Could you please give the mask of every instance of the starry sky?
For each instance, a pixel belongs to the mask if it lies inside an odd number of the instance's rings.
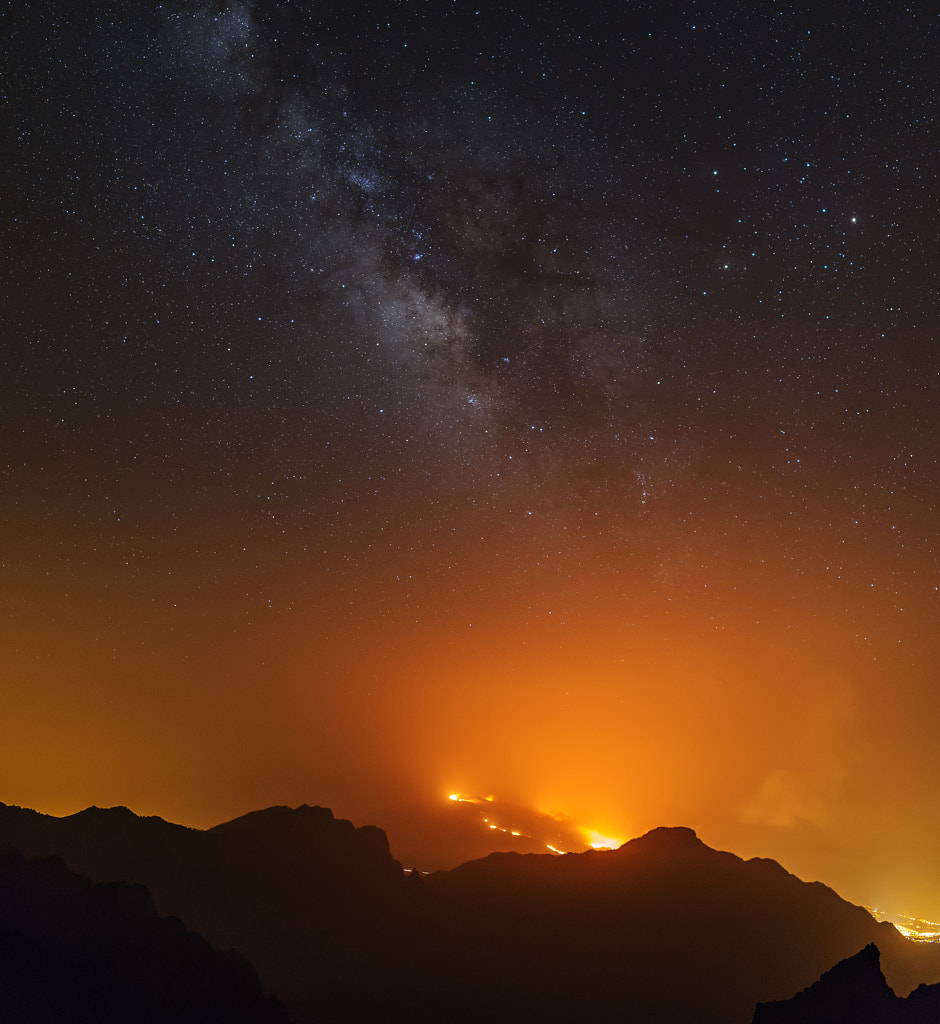
[[[267,803],[322,803],[347,816],[455,792],[484,793],[626,838],[658,825],[691,825],[711,845],[768,857],[855,900],[940,919],[940,708],[937,527],[940,20],[931,4],[660,3],[500,5],[269,0],[142,4],[50,1],[3,10],[0,194],[0,799],[59,814],[110,803],[204,827]]]

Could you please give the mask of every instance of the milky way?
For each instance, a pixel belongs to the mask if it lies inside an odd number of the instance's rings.
[[[811,828],[816,850],[861,818],[903,831],[931,811],[940,765],[928,739],[936,713],[938,350],[937,17],[925,8],[613,5],[585,14],[566,4],[507,10],[440,4],[258,3],[48,4],[4,16],[2,478],[4,647],[17,747],[5,769],[24,802],[93,801],[95,784],[159,811],[199,775],[209,795],[180,811],[197,818],[256,799],[341,800],[370,807],[369,791],[431,777],[438,787],[530,799],[535,776],[553,793],[592,792],[591,771],[645,780],[680,735],[693,762],[731,759],[731,721],[749,737],[733,771],[673,786],[665,814],[710,814],[758,828]],[[213,751],[171,769],[130,768],[127,796],[111,780],[127,758],[162,764],[182,728],[188,745]],[[580,775],[567,791],[552,752],[568,730]],[[607,754],[643,715],[636,763]],[[74,790],[54,779],[75,773],[91,748],[103,759]],[[665,824],[651,807],[626,822],[610,813],[598,828]],[[910,772],[914,795],[902,812],[886,794]],[[29,758],[46,742],[60,751],[41,771]],[[243,736],[256,735],[257,751],[242,770]],[[519,735],[526,757],[477,753],[512,747]],[[376,741],[390,715],[401,738]],[[689,686],[657,677],[667,661]],[[456,707],[478,715],[461,733]]]

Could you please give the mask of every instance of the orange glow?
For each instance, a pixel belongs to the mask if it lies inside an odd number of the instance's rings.
[[[487,832],[507,841],[534,835],[526,823],[500,815],[503,803],[549,811],[560,827],[584,826],[573,843],[549,833],[537,840],[554,853],[637,835],[660,825],[690,825],[710,845],[746,856],[773,856],[800,877],[823,880],[853,902],[884,905],[931,920],[940,919],[940,887],[924,864],[940,827],[922,813],[935,747],[930,710],[937,633],[924,616],[866,624],[867,646],[845,641],[844,612],[823,597],[804,593],[805,610],[774,616],[777,597],[755,586],[744,605],[688,601],[681,615],[646,593],[634,600],[605,587],[600,576],[570,598],[558,587],[538,600],[519,582],[465,614],[443,594],[433,617],[410,623],[404,613],[375,614],[353,639],[321,624],[342,621],[338,609],[311,605],[217,647],[183,631],[182,613],[156,638],[128,610],[122,620],[103,626],[90,603],[73,607],[45,592],[43,608],[63,624],[53,631],[19,613],[0,641],[7,679],[3,731],[8,769],[2,800],[64,815],[91,804],[119,804],[202,828],[269,804],[320,803],[349,818],[418,801],[477,807],[498,827]],[[925,682],[910,701],[896,702],[882,680],[902,674]],[[524,609],[556,597],[551,618]],[[212,692],[200,680],[222,680]]]
[[[561,826],[561,832],[566,833],[569,840],[565,843],[542,842],[543,847],[554,853],[564,852],[575,852],[587,847],[595,849],[613,849],[622,845],[623,840],[613,838],[597,830],[574,824],[569,816],[555,811],[547,813],[502,804],[492,795],[477,797],[466,794],[452,793],[447,796],[449,801],[487,809],[488,814],[496,814],[498,820],[507,822],[514,816],[527,816],[530,821],[530,832],[521,831],[510,824],[500,824],[481,816],[480,821],[488,829],[518,838],[534,839],[533,833],[542,832],[549,821]]]
[[[865,908],[879,921],[889,921],[903,935],[911,941],[923,943],[940,943],[940,923],[932,921],[926,921],[905,915],[889,914],[878,908],[869,906]]]
[[[448,796],[449,801],[467,803],[479,806],[485,803],[492,803],[495,799],[493,795],[479,796],[475,796],[459,793],[453,793]]]
[[[623,845],[624,840],[617,839],[603,835],[597,831],[586,829],[587,840],[588,844],[594,849],[616,849]]]

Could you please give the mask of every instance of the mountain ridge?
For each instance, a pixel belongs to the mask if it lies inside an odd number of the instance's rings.
[[[285,1007],[264,993],[259,978],[247,961],[233,952],[215,950],[204,938],[185,928],[177,918],[159,916],[145,887],[120,882],[94,883],[68,869],[59,857],[26,858],[17,850],[0,854],[0,1018],[7,1024],[113,1024],[127,1020],[163,1024],[289,1024]]]
[[[895,987],[906,991],[921,981],[940,980],[940,951],[923,951],[821,883],[802,881],[770,858],[743,858],[709,847],[687,826],[660,827],[613,850],[566,854],[498,853],[427,875],[407,875],[392,854],[383,830],[334,817],[331,809],[305,805],[263,808],[202,831],[121,810],[92,808],[60,820],[0,804],[0,850],[18,844],[35,853],[57,853],[74,869],[99,881],[115,878],[147,885],[161,913],[175,915],[220,947],[237,949],[256,966],[267,988],[282,998],[299,1021],[330,1020],[505,1021],[536,1016],[549,1021],[589,1015],[631,1014],[651,1024],[748,1024],[756,1003],[787,998],[839,961],[877,939]]]
[[[940,1019],[940,984],[920,985],[905,998],[898,997],[889,986],[880,966],[880,951],[875,943],[870,943],[858,953],[841,961],[820,976],[818,980],[789,999],[758,1004],[751,1024],[932,1024]]]

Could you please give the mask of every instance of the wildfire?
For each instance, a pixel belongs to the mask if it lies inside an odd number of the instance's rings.
[[[623,844],[623,840],[603,835],[595,830],[585,829],[588,845],[597,850],[612,849],[616,849]]]
[[[543,816],[565,823],[584,836],[584,843],[596,850],[617,849],[624,841],[604,834],[596,830],[580,826],[574,826],[566,816],[556,814]],[[464,803],[487,809],[487,814],[492,813],[487,806],[495,803],[495,797],[491,795],[478,796],[460,793],[450,793],[448,799],[453,802]],[[487,817],[483,817],[482,822],[488,829],[521,838],[532,839],[532,837],[514,829],[501,826]],[[555,855],[570,852],[544,841],[545,848]]]

